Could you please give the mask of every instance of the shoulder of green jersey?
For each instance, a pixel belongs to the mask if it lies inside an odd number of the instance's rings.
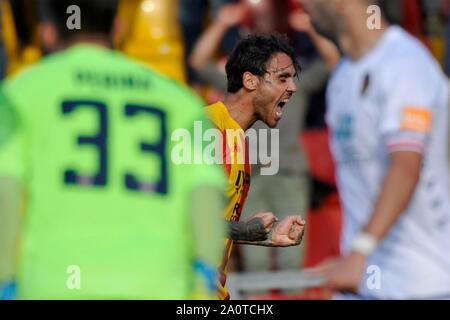
[[[119,55],[126,59],[132,64],[138,68],[151,76],[153,81],[160,81],[162,85],[167,85],[170,92],[170,96],[173,97],[177,94],[181,95],[185,99],[190,99],[193,104],[197,104],[199,107],[203,107],[205,105],[201,98],[189,87],[186,85],[168,77],[165,75],[155,70],[151,67],[147,65],[142,62],[133,60],[124,54],[118,51],[118,55]]]

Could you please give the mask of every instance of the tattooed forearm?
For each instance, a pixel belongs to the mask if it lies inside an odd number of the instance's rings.
[[[238,244],[243,244],[261,246],[272,247],[274,246],[272,240],[272,232],[268,232],[270,233],[266,235],[266,239],[256,240],[239,240],[235,242]]]
[[[229,231],[230,239],[234,240],[243,241],[262,241],[267,239],[267,232],[264,227],[262,219],[258,218],[254,218],[246,222],[244,221],[229,221],[229,225],[230,233]]]

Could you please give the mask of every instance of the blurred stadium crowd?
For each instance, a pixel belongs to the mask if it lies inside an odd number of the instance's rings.
[[[285,249],[245,247],[237,248],[234,253],[231,271],[242,273],[268,272],[312,268],[329,257],[339,255],[339,241],[341,229],[341,208],[335,182],[333,162],[328,145],[328,132],[325,122],[325,91],[330,72],[339,59],[339,53],[330,48],[324,48],[317,39],[299,0],[121,0],[119,12],[121,24],[114,42],[115,47],[129,56],[145,63],[168,77],[192,87],[204,100],[206,105],[223,99],[226,89],[225,61],[238,40],[250,33],[277,32],[287,34],[294,47],[303,70],[298,82],[298,91],[286,110],[287,114],[280,123],[280,173],[274,176],[260,176],[258,166],[253,167],[252,185],[244,216],[263,210],[277,212],[281,219],[285,213],[299,212],[307,218],[308,224],[305,241],[302,246]],[[14,74],[39,60],[45,54],[40,50],[38,29],[39,21],[38,6],[36,0],[0,0],[0,78]],[[392,23],[399,24],[425,44],[441,64],[447,75],[450,75],[450,0],[392,0],[386,2],[386,15]],[[327,296],[320,288],[290,292],[274,289],[254,292],[250,297],[275,299],[290,298],[323,298]]]

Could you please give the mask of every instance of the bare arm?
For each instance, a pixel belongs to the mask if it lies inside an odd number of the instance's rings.
[[[314,31],[309,34],[317,50],[327,65],[330,70],[333,70],[339,62],[341,58],[341,54],[335,44],[317,33]]]
[[[416,187],[419,180],[422,162],[422,155],[414,152],[396,152],[391,155],[391,163],[383,184],[382,188],[371,217],[364,230],[367,233],[372,235],[378,240],[383,238],[407,207],[413,196]]]
[[[210,60],[214,57],[218,50],[222,40],[228,30],[239,23],[243,18],[247,8],[245,4],[229,4],[221,7],[219,11],[217,19],[206,30],[197,41],[190,57],[189,62],[193,69],[198,71],[205,67]]]
[[[267,240],[272,229],[274,224],[278,221],[277,217],[271,212],[260,212],[253,215],[246,219],[239,221],[229,221],[229,238],[236,241],[240,243],[248,242],[255,243],[255,242]]]
[[[260,246],[273,247],[286,247],[299,245],[301,243],[304,231],[305,221],[299,216],[289,216],[284,219],[278,223],[274,223],[274,224],[270,231],[266,240],[254,241],[237,241],[238,244],[243,244]]]
[[[244,221],[229,221],[229,233],[230,239],[237,241],[262,241],[268,239],[268,234],[261,219],[260,218],[256,218],[251,220],[251,221],[247,223]]]
[[[218,21],[219,22],[214,23],[204,32],[196,43],[189,59],[189,63],[194,70],[200,70],[205,67],[208,62],[212,59],[217,52],[221,42],[228,28],[227,26]]]
[[[333,70],[339,62],[341,58],[341,55],[336,45],[332,42],[326,38],[317,33],[312,24],[310,18],[308,14],[301,11],[296,11],[289,15],[289,23],[291,27],[295,30],[299,32],[304,32],[308,34],[312,41],[316,49],[330,70]]]
[[[378,240],[381,240],[391,228],[407,207],[412,198],[419,179],[422,160],[422,155],[412,152],[399,152],[391,154],[391,163],[383,183],[381,191],[369,221],[363,231]],[[365,266],[367,257],[364,253],[358,251],[352,250],[349,255],[337,262],[329,272],[325,286],[332,291],[353,292],[357,292]]]

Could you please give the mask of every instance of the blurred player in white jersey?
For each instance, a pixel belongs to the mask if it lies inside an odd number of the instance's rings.
[[[448,138],[448,83],[437,62],[422,44],[399,27],[389,26],[382,16],[378,26],[377,10],[371,11],[370,5],[382,5],[381,1],[359,0],[303,0],[318,31],[336,42],[345,56],[334,72],[327,93],[327,121],[332,131],[331,145],[336,164],[338,184],[345,215],[342,243],[343,257],[329,268],[327,286],[334,291],[355,294],[360,298],[403,299],[431,299],[450,298],[450,213],[447,160]]]

